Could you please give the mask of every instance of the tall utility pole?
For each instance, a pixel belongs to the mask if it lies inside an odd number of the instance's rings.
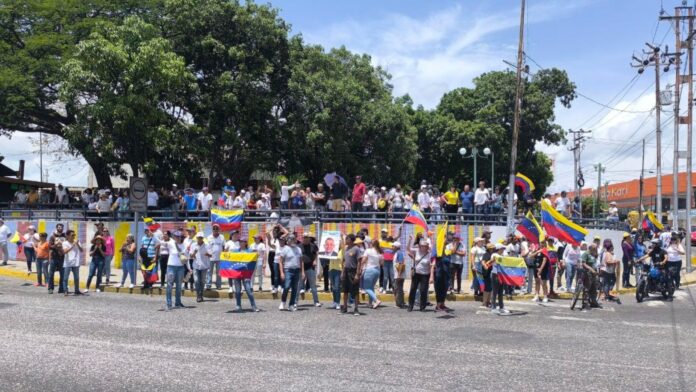
[[[508,185],[508,205],[507,228],[507,234],[513,234],[515,229],[514,218],[515,210],[514,205],[514,201],[517,149],[519,134],[521,111],[521,104],[523,91],[522,74],[524,58],[524,27],[525,5],[525,0],[521,0],[519,36],[517,59],[515,104],[514,117],[512,135],[512,143],[510,159],[510,171]]]
[[[662,220],[662,186],[661,137],[661,108],[662,104],[661,100],[660,87],[661,57],[666,56],[664,52],[662,54],[660,47],[645,43],[649,50],[643,50],[643,54],[650,57],[641,59],[633,56],[634,63],[631,65],[638,69],[638,73],[642,74],[647,66],[653,63],[655,74],[655,107],[656,129],[656,201],[655,212],[659,219]],[[675,59],[669,59],[665,58],[667,64],[665,71],[669,70],[669,64],[673,63]]]
[[[692,149],[693,113],[693,55],[694,23],[694,8],[686,5],[686,1],[682,1],[682,6],[676,7],[674,16],[662,16],[659,20],[669,20],[675,32],[676,79],[675,84],[674,117],[675,139],[673,184],[674,182],[673,203],[673,229],[678,229],[678,177],[679,159],[686,159],[686,177],[685,197],[686,201],[685,210],[685,228],[687,233],[685,251],[687,260],[686,265],[687,271],[691,272],[691,203],[693,189],[691,180],[692,172],[692,162],[691,157]],[[680,105],[682,84],[687,84],[687,116],[680,116]],[[679,150],[679,137],[680,125],[687,125],[686,150]],[[683,49],[686,49],[688,73],[682,75],[681,64],[681,57]],[[681,23],[687,21],[686,41],[681,39]]]
[[[597,208],[599,204],[601,201],[601,180],[602,174],[605,170],[605,166],[604,168],[601,163],[597,163],[599,164],[594,165],[594,167],[598,174],[598,182],[595,199],[593,201],[593,218],[595,218],[597,214]]]
[[[639,222],[642,221],[643,215],[643,202],[644,180],[644,176],[645,154],[645,138],[642,141],[642,152],[641,171],[639,185]]]
[[[573,134],[573,147],[568,150],[572,151],[574,156],[574,195],[579,198],[580,202],[579,201],[580,210],[579,208],[580,218],[582,218],[582,200],[581,196],[582,186],[584,185],[584,181],[580,172],[580,157],[583,146],[583,142],[585,139],[584,134],[592,132],[581,129],[576,131],[570,130],[568,132]]]

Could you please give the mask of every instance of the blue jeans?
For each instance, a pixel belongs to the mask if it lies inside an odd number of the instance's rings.
[[[308,269],[306,270],[305,271],[305,278],[309,285],[313,298],[315,304],[320,302],[319,301],[316,284],[316,270],[312,269]]]
[[[380,271],[378,267],[373,267],[365,270],[363,277],[364,285],[364,289],[370,299],[370,302],[376,302],[378,299],[374,290],[375,285],[379,277]]]
[[[209,269],[204,269],[202,270],[194,270],[194,275],[195,285],[197,297],[201,298],[203,297],[204,287],[206,284]]]
[[[75,290],[74,288],[74,293],[78,293],[79,291],[79,267],[64,267],[64,278],[63,276],[64,281],[63,284],[65,289],[65,293],[69,292],[68,291],[68,285],[70,273],[74,274],[73,275],[74,284]]]
[[[242,288],[242,283],[250,302],[252,309],[256,309],[255,299],[253,294],[251,280],[249,279],[234,279],[235,294],[236,304],[238,308],[241,308]]]
[[[331,286],[331,290],[333,295],[333,302],[340,305],[340,284],[341,270],[329,270],[329,278]]]
[[[111,269],[111,264],[113,259],[113,255],[105,255],[103,274],[104,278],[107,283],[110,281]]]
[[[570,291],[573,281],[575,277],[577,268],[576,264],[566,263],[566,268],[565,272],[566,278],[566,290]]]
[[[383,275],[383,279],[381,283],[381,287],[386,290],[389,289],[394,290],[394,261],[385,261],[383,265],[382,270],[384,271]]]
[[[281,302],[285,303],[287,299],[288,292],[292,290],[290,297],[290,301],[289,305],[296,305],[299,284],[301,272],[301,268],[292,268],[288,269],[284,269],[285,278],[284,283],[284,289],[281,298]]]
[[[274,262],[273,262],[271,267],[273,271],[272,278],[272,283],[271,281],[272,288],[281,286],[283,282],[281,281],[280,277],[279,264]]]
[[[102,258],[95,258],[93,257],[91,262],[90,262],[86,288],[89,289],[92,279],[96,275],[96,288],[99,289],[101,285],[102,277],[104,266],[105,260]]]
[[[175,306],[183,306],[181,301],[182,285],[182,281],[185,274],[185,266],[174,266],[168,265],[166,273],[166,303],[168,308],[172,308],[172,286],[176,284],[175,299]]]
[[[55,273],[58,272],[59,274],[58,292],[61,293],[67,290],[64,280],[64,267],[63,269],[64,260],[60,259],[56,260],[54,259],[49,262],[49,267],[48,274],[46,278],[48,285],[48,290],[52,292],[54,289],[54,281]]]
[[[206,285],[209,289],[212,285],[212,277],[214,273],[216,277],[216,288],[219,289],[221,288],[221,279],[219,269],[220,264],[220,260],[211,260],[211,266],[209,270],[207,270],[207,276]]]
[[[125,283],[127,277],[130,275],[130,280],[131,284],[136,285],[136,264],[135,259],[122,259],[122,268],[123,274],[121,280],[121,286]]]
[[[45,276],[46,279],[48,279],[48,274],[47,270],[48,266],[48,262],[47,259],[37,258],[36,261],[37,279],[37,283],[40,285],[44,284],[43,283],[43,277]]]
[[[32,247],[29,248],[25,247],[24,250],[25,258],[26,256],[27,269],[30,273],[32,270],[32,263],[35,261],[36,257],[36,253],[34,248]]]
[[[281,201],[281,209],[288,209],[288,201]]]

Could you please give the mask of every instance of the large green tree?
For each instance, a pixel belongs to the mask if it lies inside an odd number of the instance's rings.
[[[292,39],[291,63],[292,74],[287,92],[280,107],[284,122],[279,127],[277,149],[282,157],[278,162],[276,171],[301,172],[313,181],[320,180],[325,173],[336,171],[351,178],[354,174],[362,174],[368,182],[387,184],[410,181],[413,175],[416,157],[416,132],[409,119],[407,106],[393,99],[388,81],[390,76],[379,67],[373,67],[370,56],[354,54],[343,47],[326,52],[319,46],[304,45],[300,37]]]
[[[497,71],[483,74],[475,79],[473,88],[459,88],[445,94],[434,113],[429,114],[435,123],[416,120],[419,131],[419,147],[427,141],[435,142],[435,146],[422,147],[418,171],[436,173],[435,178],[442,179],[448,178],[466,182],[472,182],[473,172],[471,160],[463,161],[457,152],[460,147],[478,147],[480,152],[485,146],[491,148],[495,155],[496,183],[506,183],[509,167],[515,91],[515,73],[507,71]],[[565,133],[561,126],[555,123],[554,109],[557,103],[568,108],[575,97],[575,85],[569,79],[565,71],[551,69],[540,71],[524,83],[524,90],[517,165],[518,169],[533,179],[540,193],[552,182],[553,176],[549,168],[550,160],[542,153],[535,150],[536,142],[542,142],[549,145],[557,145],[565,140]],[[490,171],[490,159],[479,159],[478,178],[488,179]]]
[[[159,35],[159,29],[136,16],[130,16],[120,25],[106,23],[99,27],[86,39],[79,43],[72,59],[68,60],[62,68],[62,82],[60,88],[60,98],[68,111],[74,114],[74,121],[63,128],[63,133],[75,150],[80,151],[86,160],[104,159],[110,173],[119,173],[123,164],[130,164],[135,177],[142,173],[162,179],[175,179],[177,174],[190,177],[200,165],[188,144],[197,129],[186,122],[185,98],[195,93],[194,78],[182,58],[171,51],[170,43]]]
[[[118,22],[129,15],[140,14],[148,18],[157,15],[154,11],[160,2],[156,0],[72,0],[68,1],[50,0],[4,0],[0,6],[0,133],[10,135],[14,132],[36,133],[41,132],[66,138],[72,147],[77,147],[66,135],[66,127],[75,123],[77,114],[58,99],[63,67],[77,49],[77,43],[89,36],[97,25],[106,22]],[[110,185],[108,160],[96,154],[85,154],[87,150],[76,148],[75,153],[82,153],[94,171],[100,185]]]

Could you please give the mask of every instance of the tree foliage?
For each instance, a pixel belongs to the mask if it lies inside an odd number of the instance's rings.
[[[459,147],[490,147],[495,153],[496,183],[506,182],[514,98],[514,73],[490,72],[475,78],[473,87],[456,89],[445,94],[436,109],[414,108],[409,96],[393,97],[389,74],[372,64],[371,56],[353,53],[344,47],[329,50],[305,43],[301,36],[289,37],[289,27],[272,6],[231,0],[98,0],[73,1],[39,0],[28,1],[6,0],[0,7],[0,132],[43,132],[64,138],[74,153],[83,156],[94,170],[100,186],[109,186],[109,175],[119,174],[125,162],[155,183],[177,182],[198,184],[202,176],[217,182],[227,176],[243,184],[256,169],[319,182],[326,172],[336,171],[347,177],[361,173],[368,182],[378,184],[413,184],[423,178],[442,186],[472,182],[472,162],[459,156]],[[564,130],[553,121],[556,102],[568,107],[575,96],[574,85],[563,70],[543,70],[525,82],[518,169],[533,178],[541,190],[552,181],[548,157],[534,149],[537,143],[556,144],[564,141]],[[490,159],[479,159],[479,178],[490,178]]]

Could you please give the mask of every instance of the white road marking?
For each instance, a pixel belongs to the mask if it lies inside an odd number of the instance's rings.
[[[589,319],[573,317],[561,316],[551,316],[548,318],[552,319],[557,320],[580,321],[587,322],[596,322],[600,320],[596,319]]]

